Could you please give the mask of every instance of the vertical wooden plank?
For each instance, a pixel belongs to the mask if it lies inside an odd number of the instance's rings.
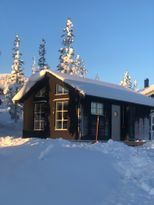
[[[98,140],[98,136],[99,124],[99,115],[97,115],[96,122],[96,143]]]

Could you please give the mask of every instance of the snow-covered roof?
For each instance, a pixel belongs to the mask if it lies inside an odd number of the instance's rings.
[[[150,85],[150,86],[144,89],[140,92],[141,94],[149,96],[153,94],[154,94],[154,85]]]
[[[144,105],[153,106],[154,106],[154,99],[152,99],[148,97],[124,87],[114,84],[96,80],[84,78],[82,78],[75,76],[70,75],[52,71],[47,69],[39,72],[31,76],[28,81],[16,95],[14,96],[13,101],[19,101],[36,83],[37,82],[42,79],[45,75],[47,73],[51,74],[62,81],[68,84],[74,88],[80,91],[82,94],[92,96],[122,101],[127,102]]]

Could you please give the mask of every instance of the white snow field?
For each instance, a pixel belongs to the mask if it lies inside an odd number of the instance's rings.
[[[129,147],[120,142],[114,142],[111,140],[106,143],[89,144],[85,143],[70,142],[61,139],[57,140],[26,139],[6,137],[0,139],[0,205],[86,205],[154,205],[154,142],[150,142],[142,147]]]
[[[146,143],[144,146],[136,147],[130,147],[120,142],[115,142],[110,140],[106,143],[100,143],[92,144],[66,141],[61,139],[57,140],[46,139],[24,139],[16,136],[21,136],[21,122],[15,126],[13,122],[8,119],[8,113],[3,110],[0,114],[0,200],[0,205],[154,205],[154,141]]]

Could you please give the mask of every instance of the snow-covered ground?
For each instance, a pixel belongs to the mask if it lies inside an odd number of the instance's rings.
[[[6,137],[0,139],[0,204],[5,205],[52,205],[50,204],[59,205],[116,205],[140,205],[154,205],[154,141],[141,147],[133,148],[123,144],[124,143],[110,141],[106,143],[89,144],[64,141],[63,139],[55,140],[27,139],[27,141],[24,140],[26,139]]]
[[[146,143],[144,146],[136,147],[129,147],[121,142],[114,142],[110,140],[106,143],[100,143],[92,144],[66,141],[61,139],[57,140],[45,139],[47,140],[37,139],[24,139],[10,136],[18,136],[19,123],[15,130],[13,127],[13,123],[7,120],[6,114],[0,114],[4,115],[6,120],[3,124],[6,129],[12,129],[6,131],[7,135],[12,130],[12,135],[8,136],[2,131],[3,137],[0,138],[0,205],[86,205],[154,205],[154,141]],[[0,116],[0,126],[2,123],[2,119]]]

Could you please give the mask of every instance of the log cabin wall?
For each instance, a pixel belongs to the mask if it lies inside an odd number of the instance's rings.
[[[48,119],[49,113],[49,109],[48,99],[49,93],[48,78],[44,78],[37,83],[24,99],[24,116],[23,133],[23,137],[36,137],[45,138],[49,137],[49,117]],[[43,101],[45,112],[45,116],[44,114],[45,121],[44,130],[34,130],[34,110],[35,104],[37,104],[42,103]],[[36,94],[43,88],[45,88],[45,96],[41,97],[36,97]]]
[[[23,130],[32,131],[33,129],[33,105],[32,107],[33,103],[33,97],[32,95],[27,99],[25,100],[24,105],[24,109],[23,107],[24,112],[22,113],[24,113],[23,117],[24,119]]]
[[[84,112],[84,114],[88,120],[87,125],[88,123],[88,130],[87,134],[82,136],[82,139],[95,140],[96,134],[96,123],[97,119],[96,115],[92,115],[91,112],[91,102],[96,102],[101,103],[104,105],[103,109],[104,109],[103,113],[104,112],[103,116],[100,116],[98,135],[98,140],[105,140],[112,139],[112,116],[111,111],[112,105],[116,105],[120,106],[120,140],[134,140],[135,138],[135,123],[145,119],[145,118],[149,119],[150,113],[150,107],[147,107],[147,106],[130,103],[119,101],[108,99],[99,98],[97,97],[87,96],[83,104]]]
[[[95,140],[96,136],[96,129],[97,115],[95,115],[91,114],[91,104],[92,102],[96,103],[100,103],[103,104],[103,115],[99,116],[99,121],[98,136],[98,140],[107,140],[111,138],[111,102],[108,100],[96,97],[88,96],[87,96],[83,102],[83,114],[85,119],[86,117],[87,121],[87,131],[86,135],[83,135],[82,138],[84,140]]]
[[[75,140],[73,139],[78,139],[78,123],[77,112],[79,100],[78,93],[68,85],[60,80],[51,75],[50,74],[49,87],[49,95],[50,113],[50,117],[49,121],[50,127],[50,137],[54,138],[58,138],[61,137],[65,139],[70,139]],[[68,102],[68,111],[67,115],[68,119],[67,125],[67,129],[56,129],[56,103],[58,103],[59,102]],[[68,93],[64,94],[56,94],[56,86],[59,85],[68,90]]]
[[[103,105],[103,115],[100,115],[99,120],[98,136],[98,140],[104,141],[112,138],[112,105],[116,105],[120,107],[120,140],[133,140],[135,137],[135,123],[146,118],[150,119],[149,118],[150,112],[150,107],[136,104],[130,103],[109,99],[102,98],[91,96],[84,96],[79,93],[79,91],[50,74],[49,73],[46,77],[37,83],[24,99],[24,122],[23,137],[46,137],[57,138],[61,137],[65,139],[69,139],[76,140],[74,139],[89,140],[95,140],[96,134],[96,126],[97,116],[91,113],[91,102],[99,103]],[[45,129],[42,131],[34,131],[34,104],[40,101],[38,100],[45,100]],[[56,106],[59,102],[68,102],[67,111],[67,116],[68,120],[67,123],[67,129],[65,123],[65,129],[57,129],[56,127],[57,120],[56,122],[58,112],[56,110]],[[47,92],[45,98],[36,98],[35,95],[42,87],[46,87]],[[58,94],[56,92],[56,86],[59,85],[68,90],[68,93]],[[140,138],[140,132],[137,137]]]

